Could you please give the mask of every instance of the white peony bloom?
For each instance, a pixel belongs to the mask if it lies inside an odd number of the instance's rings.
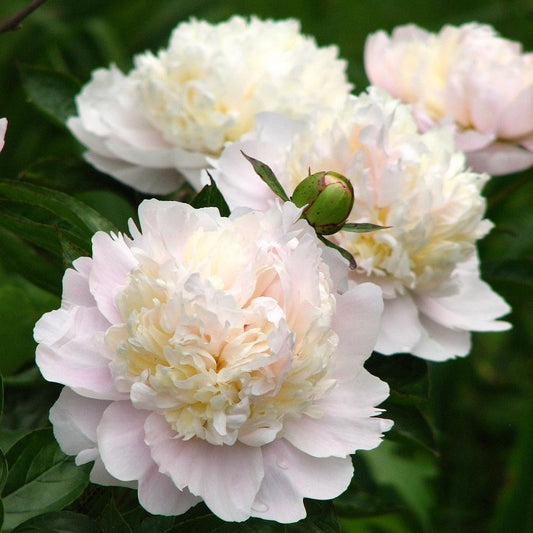
[[[442,123],[450,123],[455,125],[457,147],[467,153],[467,161],[475,170],[495,174],[506,174],[533,166],[533,53],[523,53],[520,44],[500,37],[491,26],[472,23],[457,27],[446,25],[436,35],[413,25],[398,26],[389,37],[383,30],[368,36],[365,47],[365,68],[371,84],[385,89],[396,98],[412,104],[419,127],[423,131]]]
[[[421,135],[408,107],[379,90],[370,88],[369,93],[351,99],[341,113],[318,114],[313,122],[300,123],[279,115],[265,114],[259,117],[256,129],[241,142],[228,146],[218,161],[212,174],[230,206],[248,205],[256,209],[266,209],[272,200],[273,193],[255,174],[251,166],[242,156],[241,151],[268,164],[289,194],[308,173],[324,170],[338,172],[351,180],[355,190],[355,203],[348,222],[367,222],[391,228],[363,234],[338,232],[330,238],[355,255],[358,266],[352,277],[356,281],[369,280],[380,285],[384,291],[385,307],[381,330],[376,349],[385,354],[406,352],[435,361],[466,355],[470,349],[470,331],[502,330],[510,327],[507,323],[494,320],[509,311],[508,305],[479,278],[476,242],[490,230],[491,223],[484,219],[485,201],[480,192],[488,177],[466,170],[463,153],[454,151],[452,129],[436,129]]]
[[[7,119],[5,118],[1,118],[0,121],[0,151],[3,149],[5,140],[4,142],[5,135],[7,128]]]
[[[357,450],[376,448],[391,421],[373,417],[381,411],[375,407],[388,396],[388,386],[362,367],[375,345],[383,305],[380,288],[370,282],[348,288],[346,264],[340,255],[323,246],[294,204],[275,205],[266,212],[241,210],[223,219],[215,208],[195,210],[186,204],[148,200],[139,207],[140,231],[131,223],[131,237],[98,233],[93,237],[93,256],[77,259],[64,276],[62,307],[43,316],[36,325],[37,363],[46,379],[66,385],[50,415],[56,437],[65,453],[76,455],[77,464],[95,461],[90,480],[107,485],[125,484],[138,489],[139,502],[152,514],[178,515],[202,500],[224,520],[241,521],[253,516],[285,522],[294,522],[306,516],[302,498],[333,499],[347,488],[353,473],[350,455]]]
[[[319,48],[311,37],[302,36],[297,20],[272,21],[234,16],[226,22],[214,25],[193,19],[178,25],[171,36],[168,48],[155,55],[149,52],[134,57],[135,68],[126,75],[113,66],[95,71],[91,80],[76,98],[78,115],[69,119],[67,124],[72,132],[88,149],[85,158],[98,169],[144,193],[165,194],[176,190],[184,177],[198,190],[200,170],[207,166],[206,156],[218,156],[226,142],[236,141],[252,127],[255,115],[262,111],[276,111],[292,117],[301,117],[321,107],[340,107],[351,89],[345,74],[346,62],[338,58],[338,49],[333,46]]]

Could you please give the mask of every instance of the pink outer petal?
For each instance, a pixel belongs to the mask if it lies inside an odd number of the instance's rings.
[[[423,333],[423,329],[418,317],[418,310],[410,295],[406,294],[395,298],[384,300],[384,311],[382,316],[381,327],[375,350],[388,356],[395,353],[410,352],[412,348],[420,339]]]
[[[90,473],[90,482],[106,486],[118,486],[136,489],[139,487],[137,481],[122,481],[115,478],[106,470],[101,458],[97,456],[94,461],[93,467]],[[78,462],[75,464],[83,464]]]
[[[401,96],[399,87],[395,77],[397,59],[393,51],[390,46],[390,41],[388,35],[382,30],[368,36],[365,43],[364,50],[364,64],[367,77],[372,85],[375,85],[386,90],[393,96],[397,98]]]
[[[131,163],[110,157],[106,157],[93,151],[84,153],[84,159],[98,170],[137,190],[146,194],[150,194],[161,195],[170,193],[178,189],[181,184],[183,184],[183,180],[178,171],[172,168],[154,169],[132,165]]]
[[[383,432],[387,431],[392,425],[391,421],[378,418],[369,418],[380,413],[380,409],[373,407],[387,398],[389,391],[388,385],[361,368],[360,373],[351,380],[346,380],[340,385],[338,385],[316,404],[324,413],[319,419],[303,416],[299,419],[286,421],[283,437],[300,450],[315,457],[345,457],[359,449],[372,449],[380,444]]]
[[[467,153],[467,163],[477,172],[486,172],[493,175],[503,175],[521,171],[533,166],[533,152],[527,150],[519,146],[505,143],[496,142],[481,150]]]
[[[129,273],[137,266],[138,262],[121,235],[113,237],[103,232],[98,232],[92,237],[93,255],[93,266],[89,280],[90,289],[98,305],[100,312],[113,324],[122,323],[122,319],[116,306],[115,299],[118,293],[126,284]]]
[[[251,140],[233,144],[227,146],[218,160],[209,160],[215,168],[210,173],[231,209],[241,206],[245,206],[262,211],[266,210],[275,198],[274,194],[264,182],[257,175],[250,164],[242,154],[241,151],[249,156],[254,157],[269,165],[276,176],[281,175],[273,163],[282,159],[282,150],[279,145],[260,141]],[[203,183],[209,183],[209,176],[205,172],[202,176]],[[289,195],[291,191],[286,191]]]
[[[473,256],[470,260],[458,265],[454,273],[458,277],[459,287],[459,294],[445,297],[417,296],[416,301],[419,309],[433,321],[447,328],[458,329],[469,331],[501,331],[511,328],[509,323],[496,320],[497,318],[510,312],[510,308],[504,300],[499,296],[479,277],[478,262],[477,257]]]
[[[6,118],[2,118],[1,120],[0,118],[0,151],[3,149],[4,145],[5,140],[4,142],[5,135],[7,128],[7,120]]]
[[[105,138],[99,136],[86,130],[83,123],[79,117],[72,117],[67,120],[66,124],[72,133],[82,145],[90,149],[92,153],[94,153],[104,158],[113,158],[114,154],[109,150],[104,141]]]
[[[521,91],[506,108],[502,111],[500,120],[497,129],[498,138],[513,139],[529,135],[533,132],[533,84]],[[533,63],[531,67],[533,70]]]
[[[361,362],[368,358],[375,346],[380,326],[380,322],[383,306],[382,291],[378,286],[372,283],[363,283],[358,285],[351,284],[349,290],[343,294],[337,296],[336,312],[333,322],[333,329],[338,334],[339,342],[337,353],[340,362],[339,371],[335,377],[340,380],[345,375],[349,380],[358,369]],[[345,367],[348,362],[348,368]]]
[[[146,442],[150,447],[152,455],[161,473],[169,475],[176,486],[181,489],[188,488],[191,493],[201,497],[211,510],[221,518],[228,521],[242,521],[247,519],[252,512],[251,508],[264,476],[263,461],[260,448],[246,446],[238,443],[231,446],[213,446],[202,440],[196,438],[186,441],[176,438],[165,419],[155,413],[148,417],[145,424]]]
[[[109,400],[122,399],[123,395],[117,391],[109,367],[109,361],[106,356],[104,345],[98,347],[95,343],[95,337],[99,332],[103,333],[107,326],[107,322],[95,308],[76,307],[68,310],[60,309],[47,313],[37,322],[34,332],[35,339],[39,343],[36,353],[36,361],[43,376],[49,381],[65,384],[81,395],[91,398]]]
[[[69,387],[64,387],[58,399],[50,410],[50,419],[52,423],[55,437],[64,452],[69,455],[76,455],[85,450],[96,450],[96,429],[106,408],[109,406],[110,402],[85,398],[76,394]]]
[[[532,134],[527,137],[522,139],[520,139],[520,145],[531,152],[533,152],[533,134]]]
[[[318,499],[331,499],[342,493],[349,484],[354,471],[350,457],[342,458],[331,457],[317,459],[299,451],[284,439],[280,439],[262,448],[265,467],[265,477],[252,508],[252,515],[265,519],[274,520],[281,523],[289,523],[297,521],[305,517],[306,513],[303,503],[303,497]]]
[[[448,360],[457,357],[464,357],[470,352],[471,346],[471,336],[470,332],[462,330],[455,330],[448,328],[436,323],[426,316],[421,315],[420,320],[424,329],[424,333],[419,342],[412,348],[411,353],[416,356],[432,361],[438,362]]]
[[[456,131],[455,138],[456,148],[461,151],[468,152],[479,150],[484,148],[495,140],[495,135],[491,133],[489,134],[478,132],[475,130]]]
[[[118,479],[126,481],[137,480],[143,478],[154,463],[144,439],[144,423],[150,412],[135,409],[129,401],[113,403],[107,407],[97,428],[97,438],[98,446],[102,460],[109,473]]]
[[[187,510],[201,501],[201,498],[194,496],[186,489],[180,492],[169,477],[160,473],[155,462],[139,482],[138,493],[139,502],[146,510],[153,514],[171,516],[183,514]]]
[[[67,269],[64,275],[62,283],[63,287],[62,308],[70,308],[73,306],[96,307],[96,303],[92,295],[89,290],[89,283],[88,281],[90,270],[92,266],[92,259],[88,257],[81,257],[73,261],[73,268]]]

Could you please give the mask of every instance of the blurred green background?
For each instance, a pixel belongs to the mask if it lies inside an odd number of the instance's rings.
[[[533,208],[533,169],[515,175],[493,179],[484,190],[489,200],[488,216],[497,226],[481,245],[484,276],[511,305],[513,329],[507,333],[475,335],[473,352],[465,359],[430,365],[431,393],[425,415],[435,428],[436,454],[424,447],[403,449],[401,444],[390,440],[374,452],[360,454],[356,462],[356,477],[396,503],[387,514],[370,512],[365,517],[342,515],[341,524],[345,532],[533,532]],[[300,18],[303,32],[314,36],[320,45],[336,44],[349,64],[349,75],[358,92],[367,86],[361,57],[365,39],[370,32],[412,22],[436,32],[444,23],[457,24],[474,21],[492,24],[503,36],[521,42],[526,50],[533,51],[533,2],[529,0],[450,0],[441,3],[422,0],[376,0],[370,3],[356,0],[228,0],[48,0],[15,31],[0,35],[0,117],[9,117],[6,145],[0,156],[0,178],[30,177],[45,171],[49,185],[70,192],[97,209],[121,228],[134,212],[140,197],[79,163],[80,147],[61,124],[50,121],[32,105],[22,87],[21,74],[26,64],[50,68],[72,76],[75,82],[86,83],[93,69],[113,63],[128,71],[133,54],[165,46],[173,26],[192,16],[214,22],[224,20],[233,14],[255,14],[263,18]],[[61,271],[49,279],[46,291],[26,281],[41,275],[40,265],[22,267],[11,259],[9,236],[2,235],[0,257],[0,366],[15,387],[18,371],[30,367],[34,351],[31,329],[38,316],[58,304]],[[14,0],[0,0],[0,22],[30,2]]]

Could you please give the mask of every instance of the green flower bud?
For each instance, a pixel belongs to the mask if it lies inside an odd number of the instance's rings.
[[[291,200],[298,207],[306,206],[301,214],[314,228],[318,234],[327,235],[335,233],[341,229],[350,213],[354,203],[354,192],[353,187],[349,180],[336,172],[322,171],[308,176],[295,188]]]

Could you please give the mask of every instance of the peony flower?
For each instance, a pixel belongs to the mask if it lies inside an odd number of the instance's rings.
[[[456,130],[457,148],[467,152],[467,162],[477,171],[498,175],[525,169],[533,165],[533,53],[522,53],[520,44],[501,38],[490,26],[471,23],[457,27],[445,25],[438,34],[432,34],[412,24],[395,28],[390,38],[383,30],[368,36],[365,47],[365,68],[371,83],[385,89],[396,98],[413,105],[419,128],[424,131],[441,123],[454,123]]]
[[[135,67],[126,75],[113,66],[95,71],[91,80],[76,98],[78,115],[69,119],[67,123],[71,131],[87,149],[86,160],[100,170],[144,193],[165,194],[176,190],[182,182],[182,175],[198,190],[200,170],[207,165],[206,156],[218,156],[226,142],[236,141],[252,127],[255,115],[262,111],[277,111],[293,117],[301,117],[313,110],[326,106],[339,107],[352,88],[345,77],[346,62],[338,58],[338,49],[333,46],[319,48],[311,37],[302,36],[297,20],[272,21],[234,16],[226,22],[215,25],[193,19],[178,25],[171,36],[168,48],[155,55],[149,52],[134,57]]]
[[[4,142],[5,135],[7,128],[7,119],[5,118],[0,118],[0,151],[3,149],[5,141]]]
[[[131,237],[98,233],[93,237],[93,255],[76,260],[64,276],[61,308],[44,315],[36,325],[37,363],[45,379],[66,385],[50,414],[56,436],[63,450],[81,464],[94,461],[90,479],[97,484],[136,486],[141,504],[152,514],[178,515],[202,500],[223,520],[242,521],[251,516],[291,523],[306,516],[302,498],[331,499],[345,490],[353,474],[350,453],[377,446],[391,422],[373,416],[381,411],[375,407],[388,396],[388,386],[362,368],[375,343],[382,307],[381,290],[369,282],[347,289],[346,266],[339,254],[323,246],[293,204],[275,205],[266,212],[240,210],[223,219],[214,208],[195,210],[186,204],[148,200],[139,207],[140,231],[131,223]]]
[[[362,234],[342,231],[329,237],[355,256],[358,266],[352,277],[356,281],[371,281],[382,286],[385,302],[381,328],[376,350],[384,354],[406,352],[435,361],[466,355],[470,349],[470,331],[503,330],[510,325],[494,320],[509,311],[507,304],[480,279],[475,243],[491,229],[491,223],[484,219],[485,201],[480,192],[488,176],[465,170],[464,154],[454,151],[452,131],[443,127],[420,135],[409,108],[375,87],[367,93],[349,100],[343,112],[317,115],[314,121],[298,123],[280,115],[265,114],[259,117],[256,129],[241,142],[227,146],[212,174],[230,206],[248,205],[256,209],[267,209],[274,194],[256,175],[240,151],[269,165],[289,195],[309,172],[330,171],[340,173],[351,181],[355,192],[355,203],[348,221],[386,226],[391,228]]]

